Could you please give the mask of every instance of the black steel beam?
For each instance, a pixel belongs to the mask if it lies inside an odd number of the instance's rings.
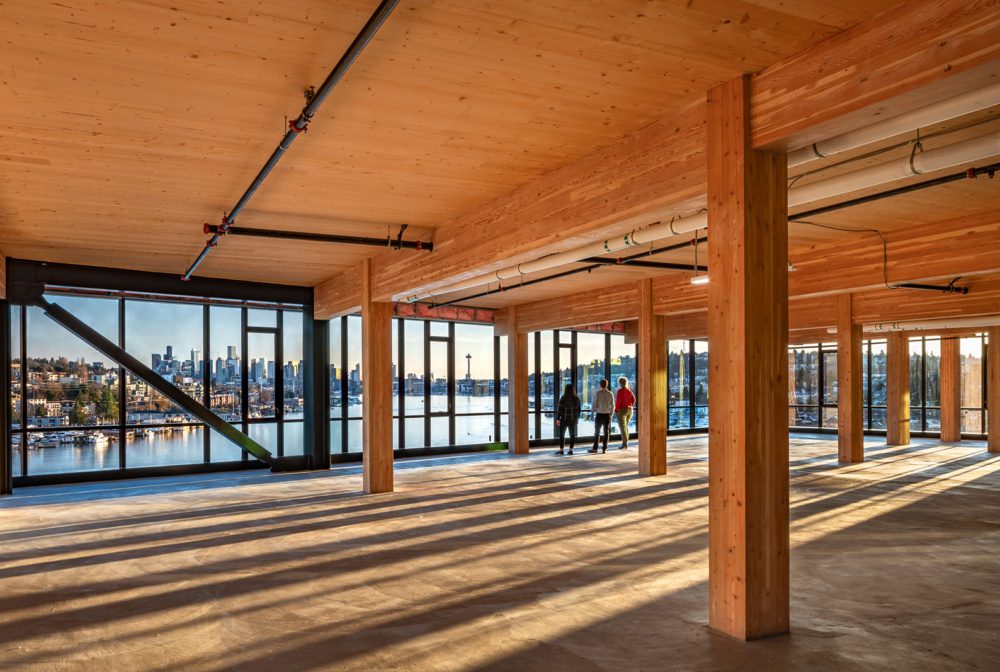
[[[894,286],[899,288],[916,289],[942,292],[946,293],[969,294],[969,287],[957,286],[953,284],[945,285],[937,285],[917,283],[900,283]]]
[[[657,261],[633,259],[629,260],[617,260],[600,257],[587,257],[578,261],[593,263],[600,266],[626,266],[675,270],[687,270],[692,271],[696,269],[699,271],[707,272],[707,266],[672,262],[661,262]]]
[[[164,379],[136,358],[67,311],[66,309],[39,296],[35,302],[49,317],[94,348],[115,361],[158,391],[171,401],[177,404],[244,450],[274,468],[279,462],[269,451],[211,411],[200,402],[192,398]]]
[[[398,4],[400,0],[383,0],[357,35],[318,89],[307,94],[307,102],[297,118],[289,123],[288,129],[264,165],[240,198],[222,221],[223,229],[227,229],[235,223],[235,219],[297,137],[307,130],[308,124],[332,90],[339,82]],[[224,234],[225,230],[213,235],[205,245],[201,253],[181,277],[185,281],[189,280],[196,269]]]
[[[183,283],[175,273],[159,273],[54,263],[8,258],[8,298],[12,303],[31,304],[34,297],[43,294],[46,286],[72,287],[192,297],[209,297],[221,299],[244,300],[278,303],[305,304],[311,301],[312,288],[308,287],[199,277]]]
[[[427,251],[432,251],[434,242],[428,241],[402,240],[401,237],[394,238],[390,237],[384,238],[288,231],[268,229],[236,227],[227,229],[226,235],[291,240],[370,246],[397,249],[411,249]],[[205,233],[220,233],[222,226],[206,224],[204,228]]]

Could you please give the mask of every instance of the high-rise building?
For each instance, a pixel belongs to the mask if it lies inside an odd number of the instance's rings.
[[[272,359],[272,361],[267,362],[267,377],[272,380],[275,378],[275,363]]]
[[[191,349],[191,360],[195,368],[199,367],[201,362],[201,353],[200,349]]]
[[[227,359],[234,360],[238,359],[237,351],[237,347],[233,345],[229,345],[227,348]]]
[[[173,350],[172,345],[168,345],[167,344],[166,349],[165,359],[169,361],[173,361]]]
[[[151,367],[154,371],[158,371],[161,365],[162,361],[161,355],[157,353],[153,353],[152,356],[152,367]]]

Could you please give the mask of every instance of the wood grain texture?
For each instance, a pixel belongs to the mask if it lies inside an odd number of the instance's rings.
[[[750,80],[746,77],[713,88],[708,97],[708,190],[709,254],[708,315],[710,396],[709,459],[709,626],[741,639],[753,639],[789,631],[788,423],[787,418],[787,244],[786,163],[784,155],[752,151],[750,139]]]
[[[347,270],[319,284],[314,287],[314,319],[327,320],[360,312],[362,306],[363,288],[362,274],[362,261],[356,266]]]
[[[837,298],[837,381],[838,403],[838,461],[842,463],[864,462],[863,409],[862,383],[863,379],[862,356],[862,336],[861,325],[854,322],[853,307],[853,294],[843,294]]]
[[[518,328],[518,309],[510,309],[508,316],[508,362],[509,400],[508,419],[508,452],[513,455],[523,455],[529,452],[528,374],[529,369],[528,354],[528,334]]]
[[[574,294],[551,300],[536,302],[517,306],[517,324],[520,331],[529,332],[557,328],[571,328],[637,318],[639,295],[637,284],[611,286],[600,290]]]
[[[954,338],[941,338],[940,369],[940,437],[942,442],[956,442],[961,440],[961,366],[960,339]]]
[[[652,284],[649,279],[639,282],[639,314],[637,322],[638,338],[637,354],[639,371],[637,376],[638,430],[638,469],[641,476],[663,475],[667,470],[667,359],[666,354],[667,342],[664,316],[653,314],[652,305]]]
[[[903,3],[764,70],[754,77],[754,94],[752,112],[754,146],[790,149],[803,146],[850,128],[898,113],[890,99],[917,88],[930,84],[1000,58],[1000,6],[993,0],[921,0]]]
[[[887,334],[887,445],[908,445],[910,441],[910,395],[909,372],[909,340],[906,334],[898,332]]]
[[[364,391],[362,402],[363,454],[363,486],[366,493],[392,492],[393,488],[393,426],[392,391],[392,303],[372,301],[372,270],[370,260],[364,260],[361,265],[362,287],[362,367]]]
[[[1000,327],[990,327],[987,332],[988,343],[987,358],[987,383],[986,398],[988,427],[988,452],[1000,453]]]
[[[6,269],[6,256],[4,255],[2,250],[0,250],[0,301],[6,300],[7,294]]]

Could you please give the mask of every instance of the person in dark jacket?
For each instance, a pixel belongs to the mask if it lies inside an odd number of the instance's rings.
[[[576,437],[577,424],[581,411],[581,402],[572,383],[565,386],[564,393],[559,401],[556,421],[559,428],[560,440],[560,447],[556,454],[564,455],[565,441],[565,435],[568,428],[570,435],[570,447],[567,454],[572,455]]]

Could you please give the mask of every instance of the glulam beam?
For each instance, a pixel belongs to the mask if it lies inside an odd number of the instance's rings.
[[[709,275],[708,294],[709,381],[712,392],[709,396],[709,626],[739,639],[754,639],[789,631],[789,546],[787,380],[787,212],[785,154],[753,151],[750,136],[750,79],[746,77],[723,84],[708,93],[708,142],[710,161],[708,180]]]

